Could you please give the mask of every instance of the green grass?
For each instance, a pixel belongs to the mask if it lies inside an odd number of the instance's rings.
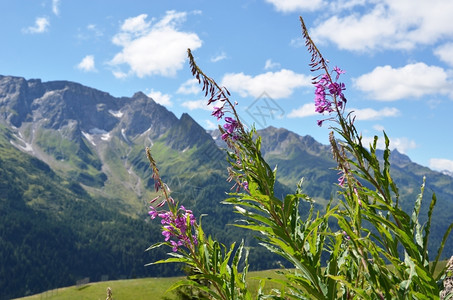
[[[106,291],[108,287],[111,287],[113,299],[117,300],[126,299],[143,300],[154,299],[158,300],[167,297],[174,300],[174,294],[170,292],[166,294],[166,290],[173,284],[183,277],[170,277],[168,278],[148,278],[110,281],[97,282],[89,283],[80,287],[73,286],[51,290],[39,294],[17,299],[26,300],[56,299],[61,300],[95,300],[100,299],[104,300],[107,296]],[[250,272],[249,275],[250,280],[249,285],[252,291],[256,292],[258,288],[259,280],[253,277],[271,278],[275,278],[281,275],[276,275],[274,270],[268,270],[266,271]],[[266,287],[271,288],[277,288],[278,286],[272,283],[266,283]]]
[[[40,300],[44,299],[73,300],[104,300],[107,296],[106,291],[108,287],[111,287],[113,299],[117,300],[128,299],[140,300],[159,299],[174,299],[173,292],[165,293],[170,286],[183,277],[170,277],[168,278],[149,278],[107,281],[89,283],[80,287],[73,286],[51,290],[38,294],[22,298],[16,300]],[[249,272],[249,288],[255,296],[259,286],[259,278],[274,279],[284,279],[283,275],[276,274],[276,270],[266,270],[264,271]],[[278,284],[267,281],[265,287],[266,292],[274,288],[279,288]],[[436,268],[436,273],[440,271],[448,261],[441,261]]]
[[[124,280],[108,281],[89,283],[80,287],[73,286],[64,288],[60,288],[20,299],[26,300],[43,299],[80,300],[87,300],[106,299],[106,291],[109,286],[111,288],[113,298],[118,300],[125,299],[145,300],[146,299],[163,299],[166,290],[175,282],[180,278],[173,277],[171,278],[148,278]]]

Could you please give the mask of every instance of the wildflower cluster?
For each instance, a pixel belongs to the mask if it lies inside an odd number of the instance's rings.
[[[169,195],[171,191],[167,185],[163,183],[149,148],[146,148],[146,153],[153,171],[152,177],[155,182],[156,192],[161,190],[161,194],[150,201],[151,206],[149,212],[151,219],[160,219],[164,242],[157,242],[150,246],[147,251],[163,246],[170,247],[173,252],[170,258],[154,262],[146,265],[180,262],[184,264],[184,270],[188,275],[186,280],[175,283],[169,290],[171,290],[185,286],[190,294],[190,298],[199,299],[200,295],[205,299],[244,299],[251,300],[251,294],[247,287],[248,251],[243,242],[237,246],[235,241],[228,247],[214,240],[210,236],[206,238],[200,222],[198,225],[192,211],[177,203]],[[160,210],[166,203],[169,210]],[[243,269],[239,272],[239,263],[243,264]],[[162,197],[162,201],[156,202]]]
[[[218,105],[213,107],[213,111],[211,115],[217,118],[218,121],[223,118],[225,122],[223,126],[219,128],[222,134],[221,138],[228,143],[228,139],[237,140],[245,132],[239,119],[235,107],[237,102],[232,103],[229,99],[230,93],[225,87],[220,87],[214,80],[207,76],[193,63],[194,59],[189,49],[188,54],[191,65],[191,69],[192,73],[196,78],[200,84],[203,83],[203,88],[201,89],[205,92],[205,96],[210,95],[207,105],[214,103]],[[234,117],[224,117],[227,112]]]
[[[162,234],[165,238],[165,242],[168,242],[174,252],[178,252],[178,247],[183,246],[189,249],[193,249],[194,246],[197,245],[197,237],[192,233],[197,225],[196,220],[191,210],[187,209],[182,205],[178,208],[173,198],[169,194],[171,191],[167,185],[163,182],[159,175],[159,171],[154,160],[151,155],[149,148],[146,148],[146,153],[152,169],[153,171],[152,178],[154,179],[156,192],[161,190],[163,195],[159,195],[150,201],[151,204],[149,214],[152,220],[157,217],[161,218],[162,229]],[[166,204],[168,205],[169,211],[156,209],[164,206]],[[165,198],[154,207],[154,203],[162,197]]]
[[[347,101],[343,93],[346,88],[344,83],[337,82],[340,75],[346,72],[337,67],[332,70],[336,73],[335,81],[332,81],[332,77],[328,74],[323,74],[320,79],[314,82],[315,86],[315,111],[322,114],[326,112],[330,114],[332,112],[336,109],[340,111],[343,109],[344,105]],[[324,120],[319,120],[317,125],[321,126]],[[329,96],[331,100],[328,99],[327,96]]]
[[[241,189],[248,193],[251,180],[257,179],[256,172],[252,171],[252,164],[256,163],[255,159],[258,155],[263,162],[258,173],[266,174],[268,183],[263,184],[267,189],[271,181],[272,183],[274,177],[273,172],[261,157],[260,148],[261,141],[258,137],[255,128],[249,129],[242,123],[236,110],[238,103],[229,99],[230,94],[227,88],[219,86],[215,80],[207,76],[197,65],[189,48],[188,51],[188,56],[191,69],[193,75],[202,86],[202,90],[205,91],[205,96],[209,95],[208,106],[215,102],[214,110],[211,115],[217,118],[218,121],[222,119],[226,122],[221,126],[219,126],[222,140],[225,141],[229,148],[228,155],[232,166],[227,168],[229,176],[227,180],[229,182],[234,181],[235,183],[231,189],[239,192]]]
[[[226,122],[223,126],[223,127],[226,131],[222,134],[222,139],[225,140],[230,136],[231,137],[234,139],[236,139],[239,137],[235,134],[234,133],[237,128],[239,123],[234,119],[230,117],[225,117],[225,122]]]
[[[191,210],[186,209],[182,204],[175,215],[172,211],[158,211],[152,206],[150,206],[149,214],[152,220],[157,217],[161,218],[161,223],[163,227],[162,235],[165,237],[165,241],[170,243],[172,247],[173,252],[178,252],[178,247],[183,246],[187,248],[191,248],[195,245],[197,245],[197,239],[195,235],[188,234],[189,232],[193,232],[192,228],[196,225],[196,220]]]
[[[312,79],[315,86],[315,111],[322,114],[325,112],[329,113],[336,111],[338,116],[344,112],[344,105],[347,101],[343,93],[346,88],[344,83],[338,82],[340,75],[345,73],[345,71],[336,66],[331,72],[328,67],[328,62],[321,54],[309,35],[302,18],[300,18],[303,30],[303,34],[308,52],[311,53],[310,71],[315,72],[321,70],[324,72]],[[318,126],[322,126],[322,123],[326,120],[318,120]],[[332,78],[333,73],[336,73],[334,81]],[[335,120],[333,116],[330,120]]]
[[[233,140],[237,140],[239,137],[238,128],[240,124],[237,119],[227,116],[226,118],[224,113],[228,112],[235,116],[234,105],[236,104],[231,104],[225,94],[224,97],[219,98],[222,103],[220,107],[215,106],[211,116],[216,116],[218,121],[224,118],[225,124],[220,129],[222,133],[222,140],[226,141],[230,138]],[[214,98],[215,93],[208,102],[208,106],[209,105],[219,100]],[[227,91],[224,87],[220,92],[221,94],[223,90]]]

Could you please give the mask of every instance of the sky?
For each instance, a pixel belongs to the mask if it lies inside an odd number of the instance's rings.
[[[346,86],[347,110],[355,113],[357,126],[365,141],[371,141],[376,134],[382,142],[383,130],[389,136],[391,148],[408,155],[412,161],[436,170],[453,170],[453,21],[453,1],[449,0],[241,0],[220,1],[196,0],[137,0],[131,1],[109,0],[1,0],[0,5],[0,74],[47,80],[70,80],[106,92],[116,97],[130,97],[136,92],[141,91],[180,117],[182,113],[188,113],[205,129],[215,129],[219,124],[198,85],[190,73],[186,50],[190,48],[203,71],[231,92],[231,99],[238,102],[238,112],[245,124],[255,124],[257,130],[269,126],[282,127],[302,135],[310,135],[323,144],[328,144],[329,125],[318,126],[317,121],[326,117],[314,112],[314,89],[309,68],[310,57],[304,45],[299,16],[303,18],[312,38],[333,69],[336,65],[347,72],[338,79]]]

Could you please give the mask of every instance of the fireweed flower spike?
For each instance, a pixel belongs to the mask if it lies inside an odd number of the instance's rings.
[[[155,162],[151,155],[150,149],[147,146],[146,151],[146,153],[147,157],[150,162],[150,165],[152,169],[152,177],[154,181],[155,191],[157,192],[162,188],[163,184],[163,183],[160,177],[159,176],[159,171]],[[166,197],[166,192],[164,188],[163,192],[164,191]]]
[[[148,213],[151,219],[160,218],[162,226],[162,234],[164,237],[164,241],[167,242],[174,252],[177,252],[179,247],[183,246],[189,249],[194,249],[197,242],[196,236],[191,234],[197,225],[196,220],[191,210],[187,209],[183,206],[178,207],[173,198],[169,195],[171,191],[167,184],[163,183],[159,175],[159,171],[154,160],[151,155],[150,149],[146,147],[146,153],[151,167],[153,171],[152,177],[155,182],[155,187],[156,191],[160,190],[162,194],[156,197],[150,201],[150,205],[157,201],[161,196],[165,199],[155,206],[151,205]],[[163,210],[156,210],[163,207],[166,203],[169,207],[169,211]]]
[[[261,154],[260,147],[261,141],[254,128],[247,129],[240,119],[236,109],[238,103],[229,99],[230,94],[228,90],[224,87],[219,86],[214,80],[206,75],[199,67],[196,62],[189,48],[188,53],[189,62],[193,76],[198,79],[199,83],[203,85],[202,89],[209,99],[207,104],[216,103],[221,103],[222,111],[227,116],[221,115],[225,122],[223,126],[219,126],[221,137],[226,143],[229,149],[228,155],[231,160],[230,163],[240,161],[228,168],[228,177],[227,181],[234,181],[235,185],[232,188],[240,189],[244,180],[248,181],[250,187],[252,180],[259,185],[262,191],[269,194],[273,193],[274,175],[273,171],[265,161]],[[265,174],[263,179],[255,174]],[[257,166],[251,166],[256,162]]]
[[[189,48],[188,50],[188,54],[192,75],[197,79],[200,84],[203,84],[202,90],[205,92],[205,96],[209,95],[209,99],[207,105],[214,103],[220,103],[219,105],[215,106],[212,115],[216,117],[219,120],[223,118],[226,113],[231,114],[231,117],[225,117],[224,119],[226,123],[218,129],[222,132],[222,138],[229,146],[233,146],[227,140],[231,139],[234,141],[239,139],[239,137],[246,136],[246,132],[242,123],[239,119],[236,109],[237,102],[231,102],[229,98],[230,94],[228,90],[224,87],[219,86],[213,79],[204,74],[202,70],[196,65],[195,60]]]
[[[309,52],[312,56],[311,61],[309,65],[312,72],[316,72],[322,70],[323,74],[318,75],[313,78],[312,81],[315,86],[315,111],[321,114],[327,113],[329,114],[335,111],[339,116],[344,110],[344,105],[346,102],[343,92],[346,88],[344,83],[337,82],[341,74],[347,73],[345,71],[336,66],[332,69],[335,74],[336,72],[335,81],[331,77],[328,65],[328,61],[323,57],[309,35],[302,18],[300,18],[303,29],[303,35],[305,39],[305,44]],[[321,126],[326,119],[317,121],[318,126]],[[334,120],[332,117],[327,119]]]
[[[162,226],[162,233],[165,242],[169,242],[174,252],[178,252],[178,247],[183,246],[189,249],[193,249],[197,243],[197,239],[195,235],[189,235],[197,225],[196,220],[191,210],[186,209],[184,206],[180,206],[175,215],[172,211],[158,211],[151,205],[149,213],[151,219],[160,218]]]
[[[329,114],[336,110],[336,111],[340,111],[343,107],[346,102],[346,99],[343,92],[346,88],[344,83],[333,82],[330,76],[324,74],[317,82],[315,78],[315,111],[323,115],[326,111]],[[337,79],[339,75],[345,72],[339,69],[335,72],[337,72]],[[323,121],[318,121],[318,126],[321,126]]]

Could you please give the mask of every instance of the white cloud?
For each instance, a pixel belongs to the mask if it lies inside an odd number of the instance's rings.
[[[408,150],[413,149],[417,147],[417,145],[414,140],[411,140],[406,137],[399,137],[395,138],[389,137],[389,148],[392,150],[396,149],[401,153],[406,153]],[[374,143],[374,137],[364,136],[363,135],[362,142],[364,146],[367,146]],[[379,137],[377,144],[377,148],[380,149],[385,149],[385,141],[383,137]]]
[[[40,18],[36,18],[34,27],[33,25],[23,30],[24,33],[32,33],[30,34],[38,33],[42,33],[47,31],[50,24],[49,20],[45,17],[38,17]]]
[[[323,0],[266,0],[266,2],[273,4],[276,10],[279,11],[286,13],[290,12],[299,11],[313,11],[321,7],[325,4]]]
[[[167,94],[163,94],[162,92],[158,91],[151,90],[151,91],[152,92],[148,93],[148,97],[152,98],[154,101],[162,105],[169,107],[173,106],[173,105],[171,101],[171,96]]]
[[[200,87],[197,79],[195,78],[191,79],[190,79],[185,82],[178,88],[177,93],[180,94],[197,94],[201,91],[201,87]]]
[[[227,56],[225,52],[220,53],[219,55],[215,56],[210,59],[211,62],[217,62],[223,60],[227,58]]]
[[[317,115],[320,114],[315,111],[315,107],[314,103],[307,103],[300,107],[300,108],[292,110],[288,115],[289,118],[300,118]]]
[[[377,0],[375,1],[368,1],[371,9],[364,8],[362,14],[357,11],[341,15],[332,10],[331,16],[324,20],[320,21],[312,31],[312,37],[319,41],[330,41],[336,44],[341,49],[364,51],[391,49],[412,49],[419,45],[430,45],[445,37],[453,37],[453,22],[451,22],[451,13],[453,9],[453,1],[447,0],[435,0],[431,1],[419,0]]]
[[[218,125],[213,122],[210,120],[205,120],[205,128],[209,130],[213,130],[218,128]]]
[[[276,99],[288,97],[292,94],[294,89],[305,86],[311,86],[311,77],[302,74],[298,74],[290,70],[284,69],[277,72],[268,72],[254,76],[246,75],[243,73],[231,73],[224,75],[221,85],[225,86],[231,91],[236,91],[243,97],[252,96],[257,97],[266,92],[271,98]]]
[[[59,10],[60,0],[52,0],[52,10],[54,14],[58,16],[60,12]]]
[[[95,71],[96,71],[94,57],[93,55],[86,55],[82,60],[77,66],[78,69],[86,72]]]
[[[438,56],[441,60],[445,62],[451,66],[453,66],[453,43],[447,43],[435,49],[434,54]]]
[[[128,75],[128,74],[121,71],[113,71],[112,74],[113,74],[115,78],[119,79],[123,79],[129,76]]]
[[[381,131],[379,132],[385,131],[385,127],[383,125],[377,124],[373,126],[373,129],[377,131]]]
[[[125,64],[130,68],[128,72],[121,71],[122,74],[135,75],[141,78],[150,75],[174,76],[178,70],[182,69],[186,58],[186,51],[188,47],[194,50],[201,47],[202,42],[197,34],[178,30],[179,25],[186,20],[187,13],[183,12],[167,11],[165,16],[153,25],[149,22],[146,22],[147,15],[143,14],[132,18],[126,19],[122,24],[120,32],[114,36],[112,42],[117,45],[122,47],[121,52],[117,53],[111,61],[111,65],[118,67]]]
[[[366,4],[367,0],[339,0],[335,1],[332,1],[328,4],[330,4],[330,10],[334,12],[338,12],[341,10],[351,9],[355,7],[356,6],[362,6]]]
[[[182,103],[182,106],[187,108],[190,110],[202,109],[205,110],[210,111],[213,109],[207,105],[207,101],[203,99],[201,100],[186,101]]]
[[[145,21],[146,17],[147,19],[147,14],[142,14],[138,16],[126,19],[123,23],[121,27],[122,32],[139,33],[144,32],[150,27],[150,23]]]
[[[359,109],[353,109],[355,108],[350,109],[356,117],[356,120],[378,120],[387,117],[395,117],[400,115],[400,111],[399,110],[395,108],[386,107],[380,110],[376,110],[371,108]]]
[[[435,158],[429,160],[429,167],[432,169],[439,170],[437,171],[442,171],[447,170],[445,171],[453,172],[453,162],[452,160]]]
[[[270,59],[267,59],[265,63],[265,65],[264,69],[267,70],[277,68],[281,67],[280,66],[280,64],[276,62],[274,62]]]
[[[401,137],[403,138],[389,138],[390,140],[390,146],[389,144],[390,149],[396,149],[401,153],[405,153],[409,150],[411,149],[415,149],[417,146],[416,142],[405,137]],[[382,137],[381,139],[381,143],[384,143],[384,139]]]
[[[377,120],[381,119],[385,117],[394,117],[400,115],[399,109],[386,107],[380,110],[377,110],[369,108],[361,109],[350,109],[356,117],[357,120]],[[300,118],[318,115],[320,114],[315,111],[315,107],[314,103],[307,103],[297,109],[292,110],[288,115],[289,118]]]
[[[431,94],[446,94],[450,93],[453,86],[453,82],[448,80],[447,72],[442,68],[435,66],[429,66],[423,63],[417,63],[413,64],[409,64],[401,68],[394,68],[388,65],[376,67],[371,73],[366,74],[354,79],[355,87],[370,94],[375,100],[390,101],[406,98],[417,98]]]
[[[333,16],[321,23],[311,31],[312,39],[322,41],[330,41],[336,44],[340,49],[355,50],[368,50],[376,48],[379,45],[386,48],[392,34],[397,34],[393,20],[389,20],[385,18],[385,9],[379,5],[370,13],[363,15],[353,14],[345,17]],[[397,41],[390,43],[396,48]],[[402,41],[400,38],[398,41]]]

